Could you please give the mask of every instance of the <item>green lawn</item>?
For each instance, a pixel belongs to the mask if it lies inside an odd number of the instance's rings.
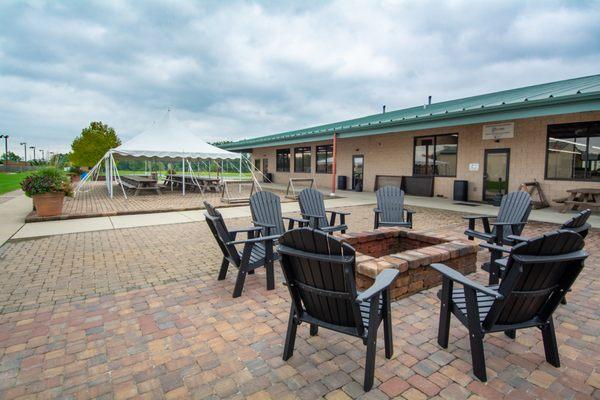
[[[20,182],[27,176],[32,172],[21,172],[19,173],[0,173],[0,195],[20,188]]]

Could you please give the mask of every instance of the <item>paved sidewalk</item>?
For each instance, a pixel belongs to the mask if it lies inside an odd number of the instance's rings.
[[[0,246],[12,237],[24,224],[24,220],[26,216],[32,209],[32,201],[19,190],[0,195]]]
[[[172,224],[195,222],[204,220],[204,210],[183,211],[115,216],[52,221],[29,223],[25,224],[12,238],[17,239],[22,239],[72,233],[90,232],[126,228]],[[339,198],[326,200],[326,206],[330,208],[356,206],[373,203],[369,198],[351,197],[347,198]],[[225,207],[219,209],[225,218],[249,217],[251,213],[248,205],[236,207]],[[283,213],[299,212],[298,202],[282,203]]]

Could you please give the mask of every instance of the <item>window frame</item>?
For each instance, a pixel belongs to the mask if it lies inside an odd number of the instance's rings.
[[[415,136],[413,138],[413,159],[412,176],[431,177],[457,177],[458,162],[459,144],[459,132],[454,132],[452,133],[448,133],[431,135]],[[440,175],[435,173],[436,168],[437,154],[436,150],[437,148],[437,138],[445,136],[456,136],[457,140],[456,147],[456,167],[454,175]],[[415,162],[416,154],[416,144],[417,140],[428,138],[433,139],[433,163],[432,174],[416,174]]]
[[[544,180],[555,181],[564,181],[587,182],[600,182],[600,178],[597,179],[585,178],[588,174],[590,161],[589,158],[589,143],[591,137],[600,137],[600,135],[592,135],[588,134],[584,136],[578,136],[581,138],[585,138],[586,145],[585,160],[584,178],[556,178],[548,177],[548,161],[549,155],[550,131],[552,127],[569,125],[578,126],[591,126],[594,124],[600,124],[599,120],[595,120],[591,121],[587,121],[555,124],[548,124],[546,128],[546,143],[545,152],[544,175]],[[574,134],[573,137],[577,137]]]
[[[282,172],[287,173],[291,172],[291,148],[286,148],[284,149],[276,149],[276,172]],[[285,170],[280,164],[280,154],[286,154],[287,152],[287,167]]]
[[[328,156],[330,154],[333,160],[333,144],[324,144],[316,146],[315,168],[315,172],[319,174],[333,174],[333,162],[329,163],[327,160],[329,159]],[[319,150],[325,148],[325,162],[324,167],[325,165],[325,171],[319,171]],[[330,151],[327,150],[330,149]]]
[[[310,146],[303,146],[299,147],[295,147],[294,150],[294,173],[311,173],[312,167],[312,147]],[[297,163],[296,155],[297,153],[301,153],[303,155],[301,159],[302,159],[302,164],[303,170],[300,171],[298,170]],[[306,166],[304,162],[304,157],[305,153],[309,155],[308,166],[308,170],[304,170]]]

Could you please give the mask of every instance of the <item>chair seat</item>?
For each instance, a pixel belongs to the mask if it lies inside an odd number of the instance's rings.
[[[257,263],[261,263],[264,259],[266,254],[265,247],[263,243],[256,243],[253,247],[251,252],[250,259],[250,264]],[[280,260],[280,255],[273,249],[273,260]],[[244,257],[243,256],[243,250],[239,250],[238,253],[240,258]]]
[[[408,222],[395,222],[379,221],[379,226],[401,227],[409,227],[412,225]]]
[[[479,316],[480,322],[484,320],[488,313],[494,301],[494,297],[476,291],[477,296],[477,300],[479,311]],[[463,288],[453,289],[452,296],[452,300],[455,305],[462,314],[467,318],[467,309],[465,297]],[[489,288],[496,290],[498,289],[499,285],[490,285]],[[441,291],[439,291],[438,296],[441,300]]]

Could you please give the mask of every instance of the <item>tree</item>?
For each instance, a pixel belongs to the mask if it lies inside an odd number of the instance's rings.
[[[21,157],[13,152],[9,151],[8,154],[8,160],[14,162],[19,162],[21,161]],[[0,160],[3,164],[5,162],[6,158],[6,153],[3,153],[1,156]]]
[[[97,163],[104,155],[107,151],[120,145],[121,142],[113,128],[99,121],[90,123],[89,127],[84,128],[79,136],[75,138],[71,146],[72,151],[70,156],[70,160],[73,165],[81,167],[91,167]]]

